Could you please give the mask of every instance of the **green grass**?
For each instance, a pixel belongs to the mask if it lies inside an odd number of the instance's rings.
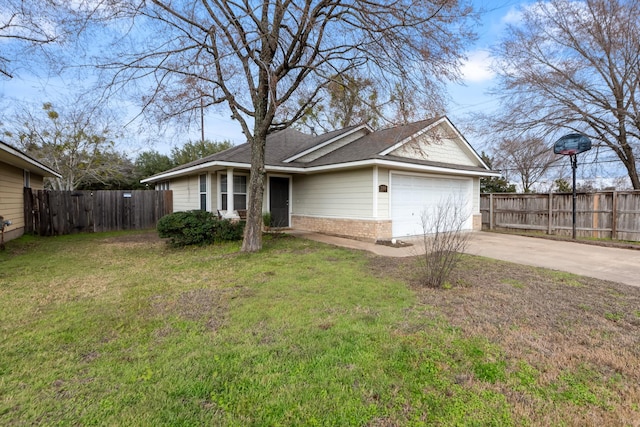
[[[519,280],[511,278],[506,278],[502,280],[502,283],[511,285],[512,286],[515,288],[521,289],[525,287],[525,285]]]
[[[238,253],[239,243],[173,250],[160,242],[148,242],[143,233],[114,233],[41,239],[25,238],[8,243],[8,250],[0,254],[0,425],[334,425],[449,425],[508,426],[531,422],[511,410],[506,395],[521,392],[538,399],[602,406],[608,389],[588,368],[566,372],[551,383],[543,383],[540,372],[525,362],[506,358],[502,349],[481,336],[468,336],[452,325],[432,307],[419,305],[407,283],[371,273],[366,254],[294,238],[267,238],[263,252],[251,255]]]
[[[624,315],[623,313],[613,312],[608,312],[604,315],[606,319],[614,322],[621,321],[619,320],[623,319]]]
[[[579,277],[574,274],[566,272],[554,270],[548,270],[540,269],[543,271],[547,272],[547,274],[551,276],[556,282],[561,283],[567,286],[576,287],[581,287],[583,286],[581,282],[576,279]]]

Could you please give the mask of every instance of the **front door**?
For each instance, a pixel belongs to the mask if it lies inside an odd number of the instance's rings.
[[[289,178],[277,177],[270,177],[270,199],[271,227],[289,227]]]

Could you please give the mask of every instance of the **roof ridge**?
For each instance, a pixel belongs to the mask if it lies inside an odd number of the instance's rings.
[[[415,126],[424,123],[425,125],[435,123],[442,119],[448,117],[445,115],[438,115],[433,117],[415,121],[406,123],[398,124],[391,124],[387,127],[375,130],[374,132],[381,132],[390,130],[394,129],[396,130],[404,128],[410,126]]]

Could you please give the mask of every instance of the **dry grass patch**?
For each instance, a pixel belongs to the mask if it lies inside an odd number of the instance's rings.
[[[484,337],[503,349],[509,381],[483,384],[487,387],[507,396],[514,416],[534,425],[599,425],[603,426],[640,425],[640,318],[636,315],[640,302],[640,289],[611,282],[476,257],[466,256],[451,278],[452,288],[444,290],[432,289],[414,284],[413,288],[424,306],[423,317],[442,316],[466,336]],[[377,257],[375,270],[380,274],[403,275],[410,283],[415,277],[414,260],[386,260],[384,266]]]
[[[207,330],[214,332],[224,325],[229,308],[229,301],[241,296],[246,297],[250,296],[251,290],[240,287],[215,289],[214,288],[192,289],[173,295],[155,295],[150,298],[150,306],[151,316],[157,316],[166,321],[167,325],[175,318],[198,323],[205,326]],[[161,330],[167,331],[162,327]]]

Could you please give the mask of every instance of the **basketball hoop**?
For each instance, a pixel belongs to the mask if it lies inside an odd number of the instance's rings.
[[[577,150],[573,149],[566,149],[555,154],[568,155],[572,155],[577,154]]]
[[[575,155],[587,151],[591,149],[591,141],[585,136],[581,134],[574,133],[563,136],[554,143],[554,154],[571,155]]]
[[[573,185],[572,236],[576,240],[576,180],[577,158],[577,154],[591,150],[591,140],[582,134],[573,133],[563,136],[554,143],[554,153],[557,154],[566,155],[570,156],[573,175]]]

